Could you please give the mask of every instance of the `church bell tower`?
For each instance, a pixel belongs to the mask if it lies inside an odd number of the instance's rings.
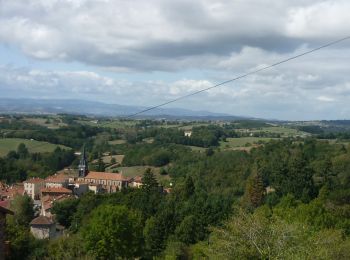
[[[85,149],[85,145],[83,148],[83,150],[80,161],[78,168],[79,172],[79,177],[85,177],[89,171],[88,170],[88,165],[86,157]]]

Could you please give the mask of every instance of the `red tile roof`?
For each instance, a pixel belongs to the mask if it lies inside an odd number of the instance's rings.
[[[45,179],[46,182],[63,182],[69,179],[69,176],[66,175],[61,173],[62,174],[55,174],[50,176]]]
[[[41,191],[43,193],[72,193],[72,191],[66,188],[62,187],[52,187],[48,188],[42,188]]]
[[[141,176],[137,176],[133,178],[133,181],[138,183],[142,183],[142,177]]]
[[[55,223],[49,218],[45,216],[40,216],[34,219],[30,222],[30,225],[51,225]]]
[[[105,180],[122,181],[128,181],[131,179],[129,178],[123,177],[121,173],[117,173],[99,172],[89,172],[87,176],[84,178],[89,179],[96,179]]]
[[[32,179],[28,179],[23,182],[25,183],[40,183],[44,181],[44,179],[38,178],[30,178]]]
[[[52,208],[53,206],[53,202],[59,202],[64,200],[68,198],[72,198],[71,195],[63,194],[58,196],[53,196],[47,195],[43,196],[41,202],[42,200],[42,205],[44,210],[48,210]]]

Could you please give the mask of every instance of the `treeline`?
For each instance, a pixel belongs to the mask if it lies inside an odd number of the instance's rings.
[[[172,179],[172,189],[169,195],[162,193],[152,173],[148,170],[143,176],[144,186],[139,189],[125,189],[118,193],[101,195],[87,194],[77,200],[68,200],[54,205],[53,212],[57,214],[57,220],[69,229],[69,236],[35,245],[25,241],[21,244],[19,240],[22,236],[17,236],[17,241],[12,247],[18,254],[22,248],[28,249],[21,257],[48,259],[76,258],[99,259],[136,258],[151,259],[157,257],[161,259],[209,259],[213,258],[228,259],[265,259],[269,258],[296,259],[348,259],[350,255],[349,243],[350,229],[350,150],[345,146],[312,139],[287,139],[270,142],[260,147],[252,149],[250,153],[239,151],[214,151],[214,153],[199,153],[174,145],[166,151],[177,156],[171,157],[168,171]],[[152,144],[143,149],[141,145],[134,150],[132,155],[126,155],[125,159],[137,161],[166,147]]]
[[[10,184],[20,181],[23,181],[30,177],[39,177],[44,178],[65,167],[71,165],[76,158],[72,150],[65,150],[58,147],[51,153],[29,153],[25,145],[23,143],[18,146],[17,151],[10,151],[5,158],[0,158],[0,180]]]

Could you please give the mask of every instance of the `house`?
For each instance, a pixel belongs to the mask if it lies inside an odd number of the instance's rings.
[[[89,183],[88,186],[88,190],[94,192],[95,194],[100,193],[104,190],[102,190],[102,185],[98,184]]]
[[[41,189],[44,185],[44,179],[38,178],[32,178],[23,182],[24,186],[24,192],[34,200],[38,199],[40,195],[40,191]]]
[[[48,188],[46,187],[41,189],[41,195],[42,197],[46,195],[52,196],[53,197],[66,194],[66,195],[70,195],[72,194],[72,190],[62,187],[50,187]]]
[[[142,186],[142,178],[141,176],[137,176],[133,178],[132,177],[130,184],[131,187],[138,188]]]
[[[63,188],[61,187],[67,188],[68,186],[68,184],[69,176],[66,175],[62,173],[58,174],[55,174],[46,178],[45,181],[45,187],[48,188]]]
[[[88,174],[84,177],[80,177],[79,176],[78,181],[82,181],[88,183],[96,184],[100,184],[105,191],[105,192],[109,193],[118,191],[125,187],[127,187],[131,179],[125,177],[120,173],[97,172],[88,172]]]
[[[6,215],[10,214],[11,215],[15,214],[10,210],[4,207],[0,206],[0,260],[3,260],[8,254],[9,253],[8,248],[8,241],[6,244],[5,224],[6,226]]]
[[[85,193],[89,191],[89,185],[88,183],[76,181],[76,182],[70,180],[68,187],[70,189],[73,191],[73,194],[79,197],[83,195]]]
[[[49,217],[45,216],[39,216],[31,221],[30,224],[30,230],[33,236],[38,239],[48,239],[56,237],[56,223],[52,221]]]
[[[101,172],[89,171],[88,163],[86,157],[85,148],[83,150],[78,168],[78,177],[70,177],[69,180],[70,186],[74,183],[80,187],[81,183],[88,183],[88,190],[97,193],[101,192],[105,192],[110,193],[119,191],[123,188],[128,186],[132,179],[125,177],[120,173]]]
[[[0,200],[9,200],[13,198],[14,196],[19,195],[23,195],[24,193],[24,188],[23,183],[17,183],[10,186],[11,185],[2,184],[0,187]]]
[[[44,216],[52,218],[52,214],[51,212],[54,202],[60,202],[64,200],[69,198],[73,198],[73,196],[65,194],[61,194],[63,195],[56,196],[52,196],[48,195],[42,196],[41,201],[41,215]]]
[[[189,137],[191,137],[192,133],[192,131],[190,130],[185,130],[184,132],[184,136]]]

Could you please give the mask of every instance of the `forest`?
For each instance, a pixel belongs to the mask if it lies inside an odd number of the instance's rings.
[[[54,204],[53,211],[58,222],[66,228],[67,235],[57,239],[40,241],[33,238],[28,229],[28,224],[33,217],[32,201],[24,196],[15,199],[12,206],[16,214],[8,217],[7,227],[14,259],[219,259],[350,259],[350,146],[344,141],[335,143],[312,136],[305,138],[277,138],[248,150],[220,150],[217,143],[229,136],[239,135],[232,126],[202,126],[193,129],[193,140],[200,140],[197,145],[207,147],[204,152],[195,151],[181,141],[177,141],[176,136],[186,138],[177,130],[144,125],[121,129],[110,129],[84,126],[89,159],[99,158],[106,151],[115,154],[124,154],[123,166],[143,165],[148,166],[165,167],[171,181],[171,193],[165,193],[151,168],[146,169],[142,178],[143,185],[140,189],[128,188],[113,194],[98,194],[88,193],[79,198],[70,199]],[[24,179],[26,175],[34,175],[34,168],[44,169],[36,172],[39,176],[77,162],[72,151],[56,149],[52,154],[28,154],[25,146],[21,145],[0,161],[0,168],[1,178],[13,182]],[[109,144],[108,139],[123,138],[127,141],[117,145]],[[68,126],[69,131],[80,131],[83,127],[78,125],[73,127]],[[146,143],[139,141],[150,137],[154,138],[154,142]],[[126,139],[129,134],[143,137],[130,140]],[[63,130],[47,130],[59,136]],[[82,134],[72,133],[72,139]],[[67,140],[66,144],[75,142]]]

